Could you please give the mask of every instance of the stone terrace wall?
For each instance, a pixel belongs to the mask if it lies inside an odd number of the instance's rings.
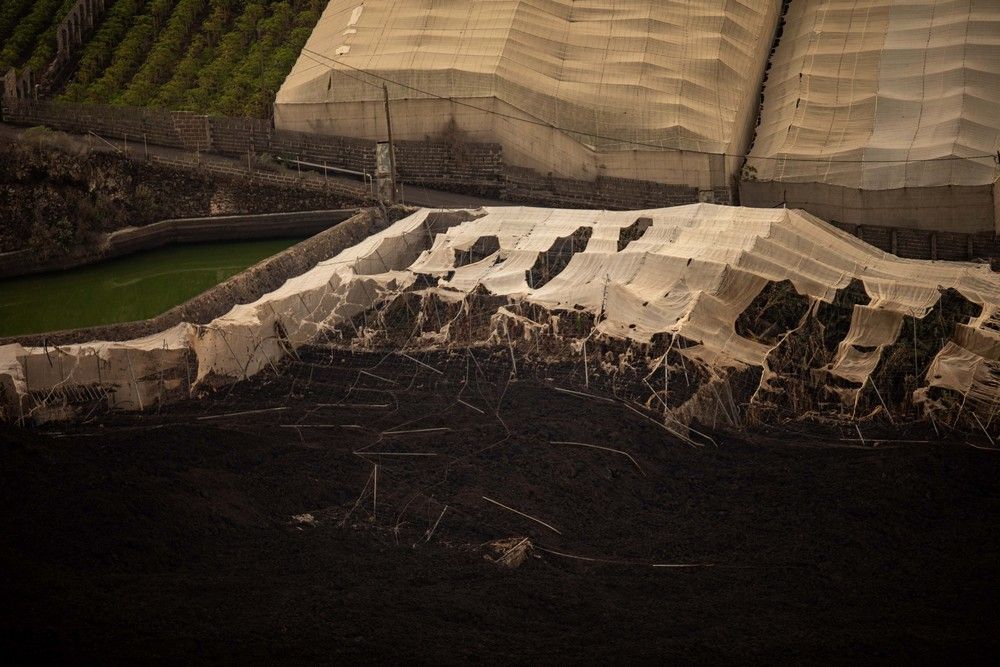
[[[196,152],[212,150],[213,145],[208,117],[194,114],[189,112],[170,112],[170,117],[179,140],[184,149]]]
[[[202,116],[186,112],[172,112],[156,109],[81,104],[4,98],[3,118],[6,122],[22,125],[41,125],[60,130],[82,134],[91,131],[98,135],[195,151],[214,152],[232,157],[268,153],[370,174],[374,173],[376,142],[351,138],[275,130],[267,119]],[[513,201],[562,206],[606,207],[624,209],[698,202],[697,189],[637,180],[609,178],[593,182],[546,177],[531,170],[505,165],[501,145],[494,143],[399,141],[396,146],[397,170],[403,183],[505,198]],[[730,202],[730,195],[724,188],[715,194],[717,202]]]
[[[274,130],[271,136],[267,151],[319,164],[327,163],[328,166],[374,174],[375,170],[375,142],[345,137],[327,136],[304,133]]]
[[[263,148],[269,145],[272,129],[270,121],[265,119],[209,116],[207,120],[214,150],[221,154],[233,156],[237,155],[242,156],[249,152],[263,152]]]
[[[374,174],[376,142],[352,138],[275,130],[264,120],[209,117],[208,122],[211,129],[212,147],[217,152],[233,156],[265,152],[338,168]],[[469,144],[455,145],[425,141],[398,141],[396,145],[397,170],[404,182],[435,187],[444,187],[458,183],[465,188],[488,188],[498,195],[503,189],[505,176],[502,149],[499,144]]]
[[[965,261],[975,259],[1000,258],[1000,239],[993,232],[981,232],[972,234],[952,232],[933,232],[908,228],[898,228],[833,222],[832,224],[874,246],[902,257],[917,259]]]
[[[186,148],[171,112],[152,108],[123,107],[104,105],[81,105],[5,97],[3,101],[3,118],[5,122],[21,125],[43,125],[50,128],[78,134],[96,133],[101,136],[141,143],[145,139],[148,143],[177,148]]]
[[[290,190],[304,190],[362,201],[372,201],[371,194],[365,186],[359,182],[336,179],[327,179],[315,173],[305,172],[301,175],[273,172],[256,169],[249,171],[245,168],[239,168],[226,164],[221,164],[209,161],[189,161],[159,157],[153,154],[149,159],[153,163],[201,174],[211,174],[243,179],[266,186],[286,187]]]
[[[528,204],[554,205],[571,208],[603,208],[624,210],[662,207],[699,202],[698,188],[618,178],[599,178],[592,182],[543,176],[531,170],[507,166],[506,197]]]
[[[440,189],[451,190],[458,184],[465,191],[471,190],[500,196],[506,188],[505,182],[509,176],[505,168],[501,146],[495,143],[453,144],[425,141],[401,141],[396,144],[397,170],[406,181]]]
[[[275,130],[268,119],[215,117],[154,109],[67,104],[57,102],[3,98],[3,117],[6,122],[24,125],[45,125],[51,128],[78,133],[95,132],[99,135],[184,149],[238,156],[268,153],[360,172],[375,172],[375,142],[350,138]],[[699,202],[700,194],[696,188],[630,179],[602,177],[590,182],[548,176],[504,163],[502,148],[499,144],[420,141],[397,142],[397,168],[403,183],[461,192],[472,192],[525,204],[576,208],[641,209]],[[1000,244],[993,233],[968,234],[849,224],[838,226],[883,249],[904,257],[930,259],[962,259],[1000,257]],[[721,187],[710,193],[715,203],[735,203],[730,188]],[[288,176],[273,176],[274,184],[291,182]]]

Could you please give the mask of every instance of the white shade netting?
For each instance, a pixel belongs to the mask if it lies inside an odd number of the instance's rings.
[[[559,337],[559,320],[584,313],[593,319],[587,338],[615,339],[642,347],[662,336],[682,342],[687,361],[719,377],[734,369],[763,368],[762,383],[769,381],[769,360],[782,339],[769,344],[737,332],[737,320],[767,286],[787,281],[812,312],[823,303],[830,303],[853,282],[861,284],[869,302],[852,306],[846,331],[829,363],[817,368],[849,401],[869,381],[885,350],[901,337],[904,321],[924,318],[950,289],[979,308],[979,315],[962,319],[950,340],[933,341],[935,353],[915,398],[926,400],[929,386],[959,392],[974,409],[996,402],[1000,361],[1000,277],[986,265],[901,259],[876,249],[804,212],[784,209],[755,209],[699,204],[662,209],[622,212],[503,207],[446,212],[421,209],[287,282],[281,287],[202,326],[182,324],[160,334],[126,342],[100,342],[44,348],[9,345],[0,347],[0,378],[11,418],[50,396],[72,401],[81,392],[102,391],[110,406],[138,410],[163,398],[165,392],[240,380],[277,366],[299,346],[347,335],[351,344],[362,344],[388,325],[377,314],[406,296],[464,305],[476,294],[487,294],[498,301],[484,317],[494,327],[476,344],[510,343],[508,324],[523,305],[549,312],[553,337]],[[404,346],[442,349],[452,344],[447,321],[406,338]],[[568,239],[577,239],[563,264],[541,285],[532,270]]]
[[[452,122],[469,141],[500,142],[510,163],[568,177],[591,179],[600,174],[709,188],[728,184],[720,166],[711,167],[708,154],[742,155],[748,145],[758,103],[758,89],[778,17],[779,3],[768,0],[621,0],[611,3],[594,0],[331,0],[275,99],[276,128],[384,140],[383,83],[388,85],[393,111],[393,130],[397,138],[421,140],[439,136]],[[733,158],[725,166],[730,176],[739,164]]]
[[[1000,143],[1000,4],[995,0],[794,0],[788,8],[784,30],[766,79],[761,119],[744,175],[754,180],[822,184],[868,190],[993,185],[998,175],[996,156]]]

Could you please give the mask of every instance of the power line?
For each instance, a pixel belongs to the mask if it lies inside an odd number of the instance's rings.
[[[365,84],[381,89],[383,83],[390,84],[433,98],[499,117],[594,139],[662,150],[672,150],[698,154],[747,159],[802,162],[860,164],[901,164],[950,161],[957,160],[991,159],[1000,163],[1000,155],[989,154],[968,156],[950,156],[917,160],[839,160],[835,159],[756,156],[740,154],[719,153],[690,149],[680,148],[610,136],[558,126],[544,121],[516,116],[477,106],[473,104],[427,91],[364,69],[304,47],[301,52],[313,61],[326,66],[329,70]],[[317,57],[374,78],[382,82],[377,84],[351,75],[341,70],[335,70],[333,66],[316,59]]]

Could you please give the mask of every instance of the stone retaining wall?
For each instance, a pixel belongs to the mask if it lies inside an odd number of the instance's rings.
[[[354,215],[357,209],[339,209],[337,210],[207,217],[165,220],[141,227],[128,228],[108,234],[96,247],[96,251],[87,254],[56,258],[46,262],[39,262],[33,251],[27,250],[0,254],[0,279],[50,271],[63,270],[173,243],[194,243],[227,240],[255,239],[316,234]]]
[[[366,173],[374,172],[375,141],[274,130],[268,119],[197,116],[189,113],[126,107],[114,107],[4,98],[3,120],[14,124],[41,125],[76,133],[94,132],[104,136],[191,150],[203,150],[231,156],[269,153]],[[618,178],[599,178],[593,181],[564,179],[505,164],[501,145],[426,141],[402,141],[397,143],[397,168],[404,183],[498,197],[517,203],[575,208],[642,209],[706,201],[734,204],[729,187],[702,192],[687,186]],[[905,257],[928,259],[963,259],[1000,257],[1000,245],[994,233],[962,233],[932,232],[890,226],[842,224],[838,225],[878,247]],[[252,176],[277,184],[319,189],[342,187],[344,196],[366,196],[365,189],[322,179],[253,171]],[[243,176],[251,175],[246,171],[218,165],[200,165],[196,168]],[[159,159],[164,163],[193,169],[192,163]]]
[[[360,242],[380,229],[384,223],[380,214],[372,209],[365,209],[334,226],[253,266],[222,283],[156,317],[147,320],[0,339],[0,345],[18,342],[25,346],[61,345],[96,340],[117,341],[134,339],[163,331],[182,322],[205,324],[227,312],[237,303],[249,303],[281,286],[287,279],[302,274],[317,264]]]
[[[233,166],[206,161],[191,161],[171,159],[153,155],[149,159],[155,163],[199,173],[210,173],[243,178],[266,184],[304,190],[310,190],[362,201],[371,200],[371,194],[364,184],[340,179],[328,179],[316,173],[310,172],[294,175],[257,169],[250,170]]]
[[[1000,258],[1000,239],[992,232],[965,233],[951,232],[935,232],[905,228],[884,227],[868,225],[859,225],[833,222],[834,225],[874,246],[902,257],[916,259],[965,261],[975,259],[986,259]]]
[[[744,205],[762,207],[784,206],[803,209],[825,220],[854,225],[917,229],[932,231],[945,229],[963,233],[996,232],[1000,206],[1000,186],[994,183],[975,186],[947,185],[932,187],[910,187],[882,190],[870,190],[817,183],[804,183],[777,181],[743,180],[740,184],[740,197]]]
[[[551,205],[573,208],[602,208],[626,210],[654,208],[699,202],[699,191],[693,187],[617,178],[602,178],[589,182],[553,177],[542,177],[535,171],[508,166],[507,171],[507,198],[515,199],[526,204]],[[717,203],[730,203],[721,198]]]
[[[3,101],[3,121],[19,125],[43,125],[49,128],[79,134],[95,133],[101,136],[122,140],[141,146],[144,141],[153,144],[183,149],[185,145],[174,121],[173,113],[162,109],[129,107],[93,104],[76,104],[5,97]]]
[[[275,130],[269,121],[255,118],[217,117],[142,108],[4,98],[3,121],[20,125],[44,125],[53,129],[82,134],[90,132],[140,145],[144,142],[193,151],[212,152],[233,157],[266,154],[288,157],[360,172],[374,174],[376,142],[352,138]],[[588,181],[547,177],[535,171],[506,165],[500,144],[426,140],[396,142],[397,169],[401,180],[407,184],[500,197],[515,202],[559,206],[601,207],[631,209],[697,202],[700,194],[695,188],[628,179],[610,178]],[[711,193],[714,202],[731,202],[730,194],[725,187]]]

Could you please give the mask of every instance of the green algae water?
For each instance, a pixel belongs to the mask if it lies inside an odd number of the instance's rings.
[[[158,315],[180,304],[264,259],[300,242],[302,238],[279,238],[275,239],[168,246],[61,272],[55,272],[0,281],[0,337],[117,323],[145,319]]]

